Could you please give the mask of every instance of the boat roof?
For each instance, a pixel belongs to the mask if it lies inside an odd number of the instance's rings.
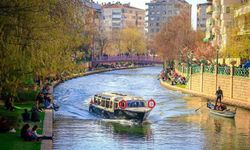
[[[112,92],[102,92],[104,93],[97,94],[94,96],[103,97],[109,99],[113,99],[120,100],[124,99],[125,100],[143,100],[143,99],[142,97],[130,95],[118,93]]]

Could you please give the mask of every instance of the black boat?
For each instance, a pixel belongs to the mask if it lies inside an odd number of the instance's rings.
[[[126,119],[131,119],[136,120],[141,122],[145,120],[148,116],[153,108],[154,108],[156,104],[154,100],[152,99],[148,101],[147,101],[140,97],[132,96],[123,94],[115,93],[102,93],[100,94],[96,94],[91,100],[89,106],[89,111],[98,115],[100,115],[104,117],[104,118],[108,118],[113,119],[113,118]]]

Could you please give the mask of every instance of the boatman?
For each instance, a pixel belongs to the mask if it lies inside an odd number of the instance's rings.
[[[221,89],[219,85],[218,89],[215,94],[216,96],[215,108],[216,108],[218,101],[221,105],[221,100],[223,97],[223,91]]]

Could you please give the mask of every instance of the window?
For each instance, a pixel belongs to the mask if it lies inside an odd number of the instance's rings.
[[[113,104],[111,100],[110,102],[110,107],[111,109]]]
[[[230,7],[226,7],[226,13],[230,13]]]
[[[109,108],[110,107],[109,103],[110,105],[110,101],[106,101],[106,108]]]

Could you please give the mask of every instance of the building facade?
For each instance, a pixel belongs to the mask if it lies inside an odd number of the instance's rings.
[[[209,3],[205,3],[199,4],[197,6],[197,29],[200,30],[204,32],[206,31],[206,24],[207,20],[211,17],[211,13],[207,13],[207,11],[211,11],[207,9],[211,9],[211,7],[212,3],[210,1]]]
[[[250,4],[249,0],[207,0],[208,2],[212,2],[212,8],[207,8],[207,13],[212,14],[211,18],[207,19],[206,32],[206,36],[204,39],[205,43],[211,41],[212,46],[216,48],[219,51],[224,53],[229,58],[219,60],[219,63],[224,63],[228,64],[233,60],[237,62],[236,64],[239,65],[241,60],[240,58],[233,58],[229,55],[227,55],[227,51],[228,47],[234,43],[230,43],[230,38],[232,35],[231,31],[232,27],[238,27],[239,29],[239,33],[237,33],[237,36],[248,35],[250,35]]]
[[[116,3],[109,3],[102,5],[103,10],[104,14],[104,31],[106,32],[110,32],[116,30],[122,29],[128,27],[136,27],[141,30],[144,31],[144,26],[145,10],[133,7],[128,3],[129,4],[122,4],[118,2]]]
[[[161,25],[162,25],[168,21],[170,17],[178,15],[182,9],[188,12],[188,14],[190,17],[190,24],[191,22],[191,5],[184,0],[151,0],[151,2],[145,4],[149,7],[148,8],[146,14],[146,25],[148,34],[148,38],[151,39],[155,36],[154,35],[160,31]]]
[[[239,33],[237,34],[242,35],[249,35],[250,37],[250,0],[244,0],[243,2],[242,0],[242,5],[237,8],[236,9],[234,15],[234,17],[236,21],[237,25],[240,29]]]

